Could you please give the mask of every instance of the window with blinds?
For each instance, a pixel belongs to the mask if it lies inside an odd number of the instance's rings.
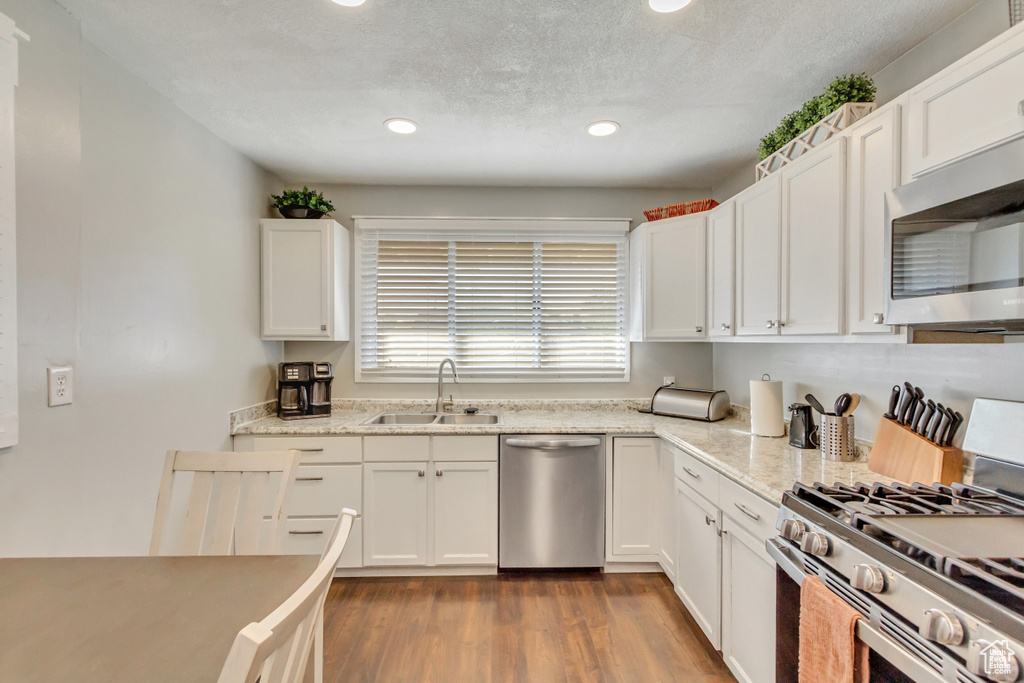
[[[404,381],[435,378],[440,360],[451,356],[458,366],[460,380],[501,381],[628,380],[629,360],[625,309],[628,268],[626,241],[627,221],[513,221],[466,219],[358,219],[356,232],[359,293],[356,368],[357,381]]]

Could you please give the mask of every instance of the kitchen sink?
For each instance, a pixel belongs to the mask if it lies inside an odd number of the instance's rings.
[[[445,425],[487,425],[500,423],[500,416],[496,414],[482,413],[475,414],[444,414],[438,417],[436,424]]]
[[[501,413],[477,413],[473,414],[463,413],[407,412],[383,412],[376,415],[361,424],[366,425],[412,426],[435,425],[494,425],[503,423]]]

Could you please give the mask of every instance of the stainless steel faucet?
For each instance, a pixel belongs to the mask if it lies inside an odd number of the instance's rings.
[[[435,412],[444,412],[452,406],[452,401],[445,401],[443,397],[443,369],[446,363],[450,364],[454,383],[458,383],[458,375],[455,363],[451,358],[445,358],[439,363],[438,374],[438,392],[435,407]]]

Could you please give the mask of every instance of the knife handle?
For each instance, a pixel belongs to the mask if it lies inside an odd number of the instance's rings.
[[[953,421],[946,436],[945,446],[952,446],[954,438],[958,430],[964,422],[964,418],[962,414],[955,410]]]
[[[930,422],[934,414],[936,407],[934,402],[930,398],[926,403],[923,413],[914,431],[921,436],[925,436]]]
[[[899,424],[904,425],[906,424],[906,415],[911,402],[914,396],[913,387],[908,382],[904,384],[904,390],[901,396],[900,403],[896,415],[897,415],[896,420]]]
[[[924,400],[920,400],[916,402],[912,417],[908,424],[913,432],[917,432],[923,415],[926,409],[926,404]]]
[[[901,387],[898,385],[894,385],[889,399],[889,411],[882,416],[892,420],[896,420],[896,413],[900,395]]]
[[[948,431],[954,419],[951,409],[947,408],[942,413],[934,441],[939,446],[945,445]]]
[[[945,408],[941,403],[937,403],[935,411],[926,430],[925,438],[934,443],[936,443],[935,439],[938,431],[939,425],[945,412]]]

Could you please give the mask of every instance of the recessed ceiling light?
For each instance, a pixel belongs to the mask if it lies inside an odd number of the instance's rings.
[[[680,10],[690,4],[691,0],[648,0],[648,3],[652,10],[662,13],[668,13]]]
[[[384,124],[389,130],[395,133],[405,135],[413,133],[417,130],[417,124],[410,120],[397,118],[393,118],[385,121]]]
[[[602,137],[610,135],[618,131],[620,125],[612,121],[600,121],[590,124],[587,128],[587,132],[591,135],[597,137]]]
[[[348,7],[353,7],[358,6],[364,4],[365,0],[332,0],[337,4]]]

